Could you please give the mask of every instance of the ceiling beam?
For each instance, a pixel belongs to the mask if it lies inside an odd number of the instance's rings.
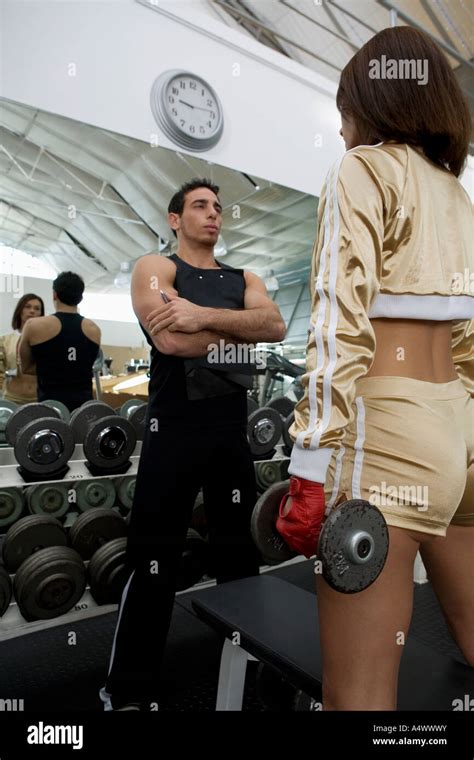
[[[233,16],[238,18],[242,18],[252,24],[257,28],[263,29],[273,34],[274,36],[317,60],[340,73],[341,68],[332,63],[296,42],[277,32],[261,22],[254,19],[241,11],[236,9],[223,0],[213,0],[211,1],[223,8]]]
[[[457,50],[447,43],[431,34],[424,26],[420,24],[410,16],[401,10],[389,0],[376,0],[378,4],[387,9],[396,11],[397,15],[405,21],[409,25],[428,35],[441,47],[450,55],[461,63],[471,68],[474,68],[474,64],[469,60],[460,54]]]

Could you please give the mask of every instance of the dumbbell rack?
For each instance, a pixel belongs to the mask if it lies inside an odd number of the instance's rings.
[[[75,606],[68,612],[57,617],[45,620],[25,621],[19,610],[16,602],[13,597],[8,609],[0,619],[0,642],[8,639],[62,625],[73,624],[86,617],[93,617],[114,612],[117,608],[117,604],[98,605],[91,594],[87,584],[84,594]],[[16,488],[49,483],[61,482],[62,483],[113,477],[108,474],[100,475],[92,475],[87,467],[82,445],[76,444],[73,456],[68,462],[69,470],[63,478],[25,482],[18,470],[12,447],[0,447],[0,486],[7,488]],[[136,475],[141,451],[141,441],[138,441],[133,454],[130,458],[131,464],[125,475]],[[274,455],[271,459],[255,461],[255,467],[263,462],[274,462],[278,460],[287,460],[283,450],[283,445],[277,444]],[[193,590],[209,585],[208,580],[194,585]],[[4,534],[0,534],[0,554]],[[69,512],[67,516],[75,514]],[[86,568],[89,561],[85,561]]]
[[[18,487],[36,485],[47,483],[75,481],[85,479],[86,480],[101,478],[119,477],[105,473],[102,475],[92,475],[86,464],[86,460],[84,456],[82,444],[76,444],[72,458],[68,462],[69,470],[63,478],[53,478],[46,480],[40,479],[37,481],[33,480],[27,482],[23,479],[18,470],[18,464],[14,456],[13,448],[9,447],[0,447],[0,486],[7,487]],[[132,465],[124,474],[127,475],[132,475],[136,474],[141,450],[141,441],[137,441],[137,444],[133,454],[130,458]]]
[[[83,596],[71,611],[55,618],[29,622],[25,621],[19,610],[16,602],[13,597],[8,609],[0,619],[0,641],[28,633],[41,630],[76,621],[84,617],[105,614],[116,609],[116,605],[98,605],[93,598],[88,585]],[[46,480],[31,481],[25,482],[18,470],[18,464],[14,456],[13,448],[4,446],[0,447],[0,486],[7,488],[18,488],[51,483],[73,483],[83,480],[110,479],[110,475],[106,473],[102,475],[92,475],[87,466],[82,444],[76,444],[72,458],[68,462],[69,469],[63,478],[53,478]],[[137,441],[136,447],[133,454],[130,458],[131,464],[125,475],[136,475],[141,451],[141,441]],[[4,535],[0,533],[0,550]]]

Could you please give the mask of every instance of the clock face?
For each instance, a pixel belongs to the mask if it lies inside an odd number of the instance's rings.
[[[223,123],[222,108],[218,98],[212,87],[201,78],[187,72],[172,71],[161,75],[153,84],[151,103],[155,117],[161,127],[170,139],[191,150],[206,150],[217,143],[223,131]]]

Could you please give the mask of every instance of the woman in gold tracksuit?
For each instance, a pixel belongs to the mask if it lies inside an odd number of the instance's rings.
[[[329,172],[321,194],[318,214],[319,228],[313,254],[312,309],[303,397],[296,407],[290,472],[293,485],[285,511],[297,512],[301,505],[315,515],[315,484],[319,483],[327,515],[341,496],[366,499],[380,508],[389,526],[390,546],[386,564],[376,583],[358,594],[345,595],[331,589],[322,577],[316,578],[323,658],[323,706],[325,710],[396,710],[398,668],[412,612],[414,562],[418,549],[454,637],[469,665],[474,666],[474,281],[472,205],[458,178],[467,157],[470,129],[469,110],[444,54],[428,36],[407,26],[380,31],[354,57],[342,72],[337,98],[347,152]],[[428,77],[424,84],[413,78],[371,78],[374,59],[426,61]]]
[[[44,316],[44,303],[40,297],[32,293],[23,295],[19,300],[13,313],[12,324],[13,332],[0,337],[0,395],[5,399],[20,405],[37,401],[37,387],[36,376],[21,374],[18,370],[18,359],[17,355],[18,345],[24,325],[32,317]]]

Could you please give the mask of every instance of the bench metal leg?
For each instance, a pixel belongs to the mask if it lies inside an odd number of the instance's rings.
[[[232,644],[231,640],[226,638],[222,651],[217,694],[216,711],[241,711],[243,699],[247,662],[250,655],[244,650],[240,646]]]

